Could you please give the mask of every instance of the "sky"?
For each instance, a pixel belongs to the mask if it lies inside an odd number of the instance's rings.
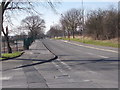
[[[46,23],[46,27],[45,32],[47,32],[50,28],[50,26],[54,24],[58,24],[62,13],[64,13],[69,10],[73,8],[80,9],[82,7],[81,2],[82,0],[62,0],[61,3],[62,4],[57,4],[56,9],[58,14],[57,14],[48,7],[48,5],[43,2],[42,3],[35,6],[35,10],[39,12],[41,14],[43,14],[39,16],[44,19]],[[118,0],[83,0],[83,6],[86,14],[88,12],[91,10],[98,10],[99,8],[104,9],[109,9],[107,8],[111,7],[111,5],[116,7],[117,9],[118,4]],[[19,34],[20,32],[13,33],[15,28],[21,25],[21,20],[25,18],[25,17],[29,15],[30,14],[21,13],[13,14],[12,12],[12,19],[13,25],[10,25],[9,28],[10,28],[12,33],[9,35]],[[37,1],[35,0],[35,2],[39,3],[41,2],[37,0]],[[6,23],[5,26],[10,24],[8,23]]]

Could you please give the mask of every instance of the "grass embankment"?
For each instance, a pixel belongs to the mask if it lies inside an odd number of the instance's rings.
[[[23,52],[16,52],[12,53],[5,53],[1,55],[3,57],[1,58],[0,59],[1,60],[8,59],[17,57],[21,55],[22,55]]]
[[[115,40],[94,40],[90,38],[85,38],[87,37],[83,38],[70,38],[71,41],[75,41],[80,42],[87,44],[91,44],[95,45],[106,46],[111,47],[120,48],[120,44],[117,44],[119,43]],[[69,40],[69,38],[56,38],[54,39],[63,40]]]

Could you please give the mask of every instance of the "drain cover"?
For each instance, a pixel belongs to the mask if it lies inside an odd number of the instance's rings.
[[[65,74],[65,75],[54,76],[54,78],[69,78],[70,76]]]
[[[35,52],[34,54],[41,54],[39,52]]]

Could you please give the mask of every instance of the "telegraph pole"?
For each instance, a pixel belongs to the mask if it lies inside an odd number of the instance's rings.
[[[82,40],[83,42],[83,36],[84,24],[84,11],[83,0],[82,0],[81,5],[82,3],[82,28],[81,28]]]

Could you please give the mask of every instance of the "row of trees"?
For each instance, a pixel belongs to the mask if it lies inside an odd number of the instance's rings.
[[[50,36],[50,34],[52,35],[56,33],[57,34],[56,32],[58,32],[57,30],[60,30],[58,31],[64,35],[62,36],[66,36],[66,34],[69,38],[72,35],[73,38],[75,38],[75,35],[84,35],[92,37],[93,39],[100,40],[106,40],[114,38],[117,38],[118,36],[118,19],[120,18],[118,14],[118,10],[115,8],[110,8],[112,9],[104,10],[100,9],[92,11],[83,16],[84,12],[84,10],[78,9],[72,9],[68,11],[63,14],[61,14],[60,22],[58,26],[62,28],[54,30],[53,30],[52,26],[48,32]]]
[[[51,26],[49,31],[47,32],[47,36],[52,37],[50,38],[56,37],[63,36],[63,31],[59,25],[53,25],[55,26]]]
[[[61,35],[65,37],[68,36],[69,38],[71,34],[73,37],[74,38],[75,38],[75,34],[78,34],[79,31],[75,29],[79,26],[77,25],[82,25],[83,23],[83,10],[79,9],[76,9],[74,8],[68,11],[63,14],[61,14],[60,23],[57,25],[51,26],[51,27],[47,34],[47,35],[51,36],[49,35],[54,36],[61,36]],[[56,27],[60,27],[58,28],[56,30]]]
[[[89,16],[88,17],[87,21],[86,22],[86,27],[87,29],[86,34],[91,36],[95,39],[102,40],[110,39],[118,37],[118,17],[119,19],[118,15],[118,11],[114,8],[113,8],[109,10],[100,10],[91,12]]]

